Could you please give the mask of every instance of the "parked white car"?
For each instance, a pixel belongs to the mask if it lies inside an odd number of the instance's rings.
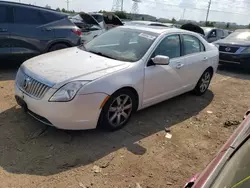
[[[86,129],[92,129],[101,126],[111,130],[115,130],[122,127],[127,123],[133,112],[150,106],[186,92],[193,90],[197,95],[201,95],[205,93],[209,86],[211,79],[217,68],[218,64],[219,55],[217,47],[208,43],[198,34],[180,29],[134,26],[125,26],[112,29],[95,38],[84,46],[70,48],[38,56],[23,63],[19,69],[16,77],[15,92],[17,102],[31,115],[43,123],[54,126],[61,129],[69,129],[73,130]]]

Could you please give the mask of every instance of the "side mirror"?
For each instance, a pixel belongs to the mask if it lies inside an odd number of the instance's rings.
[[[155,65],[168,65],[169,63],[169,57],[167,56],[158,55],[156,56],[153,58],[152,57],[152,61],[153,61]]]

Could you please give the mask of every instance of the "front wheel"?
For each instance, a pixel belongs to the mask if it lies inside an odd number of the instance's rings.
[[[194,93],[199,96],[203,95],[207,90],[210,84],[212,77],[212,71],[208,69],[208,70],[205,71],[199,80],[194,90]]]
[[[120,90],[113,94],[106,103],[103,108],[101,114],[98,124],[102,127],[104,128],[112,131],[120,129],[126,125],[126,124],[129,120],[131,116],[136,103],[134,93],[129,90]]]

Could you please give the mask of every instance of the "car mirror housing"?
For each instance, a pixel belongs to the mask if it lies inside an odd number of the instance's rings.
[[[168,65],[169,63],[169,57],[167,56],[158,55],[156,56],[153,58],[152,57],[152,61],[153,61],[155,65]]]

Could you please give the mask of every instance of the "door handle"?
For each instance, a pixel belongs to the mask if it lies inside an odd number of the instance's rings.
[[[5,28],[0,28],[0,32],[6,32],[9,31]]]
[[[179,69],[185,65],[183,64],[181,64],[181,63],[177,65],[176,68]]]
[[[45,31],[51,31],[53,29],[49,28],[45,28],[41,30]]]
[[[203,60],[204,61],[208,60],[208,57],[204,57]]]

